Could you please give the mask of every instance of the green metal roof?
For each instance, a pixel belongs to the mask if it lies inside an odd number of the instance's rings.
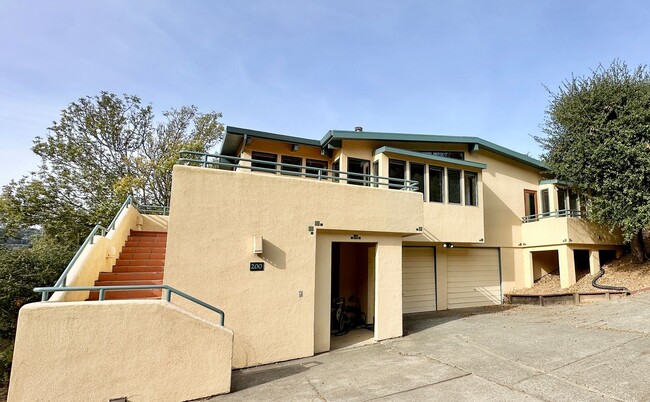
[[[222,146],[220,154],[233,156],[237,151],[244,140],[244,138],[253,137],[279,141],[288,143],[321,147],[321,143],[317,140],[272,133],[230,126],[226,126],[226,134]]]
[[[478,145],[478,149],[484,149],[508,158],[513,159],[530,166],[543,170],[547,170],[547,166],[542,162],[536,159],[485,140],[478,137],[433,135],[421,134],[392,133],[376,132],[364,132],[331,130],[320,140],[324,146],[333,141],[342,140],[364,140],[387,141],[413,142],[434,143],[444,143]]]
[[[475,162],[439,156],[431,155],[415,151],[410,151],[397,148],[384,146],[377,149],[373,152],[373,155],[384,153],[388,153],[419,158],[432,161],[441,162],[458,165],[481,169],[486,169],[488,165],[481,163]]]
[[[331,144],[338,144],[342,140],[363,140],[407,142],[466,144],[474,151],[483,149],[541,170],[547,170],[547,166],[541,161],[477,137],[461,136],[451,136],[420,134],[394,133],[379,132],[330,130],[320,141],[317,140],[253,130],[231,126],[227,126],[225,136],[220,153],[224,155],[233,155],[237,152],[245,138],[254,137],[285,142],[295,144],[300,144],[312,146],[325,147]]]

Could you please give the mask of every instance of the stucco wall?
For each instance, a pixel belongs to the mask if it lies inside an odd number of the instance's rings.
[[[116,222],[115,229],[108,232],[106,236],[95,236],[92,245],[87,246],[77,260],[68,274],[66,282],[66,286],[93,286],[98,277],[99,272],[111,271],[113,265],[131,231],[137,229],[140,214],[133,206],[123,209]],[[50,301],[75,301],[86,300],[88,297],[88,292],[56,292],[51,296]]]
[[[218,317],[212,317],[212,321],[203,320],[167,302],[142,300],[68,303],[34,303],[25,306],[20,310],[9,391],[9,401],[106,401],[111,398],[128,397],[128,401],[181,401],[229,392],[230,386],[232,343],[232,331],[214,324]]]
[[[158,215],[142,215],[142,226],[138,229],[143,231],[166,232],[168,225],[168,220],[169,220],[168,216]]]
[[[164,283],[181,289],[224,310],[228,326],[235,332],[233,367],[243,367],[307,356],[314,353],[314,334],[316,234],[311,235],[307,228],[317,220],[323,223],[322,229],[355,230],[359,232],[391,232],[399,236],[404,233],[414,233],[422,221],[420,194],[267,174],[255,174],[176,166],[174,171]],[[253,236],[263,236],[264,251],[260,256],[253,254]],[[250,272],[249,262],[265,262],[264,272]]]

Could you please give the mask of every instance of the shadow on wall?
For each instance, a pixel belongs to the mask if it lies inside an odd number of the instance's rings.
[[[523,214],[522,209],[522,217],[513,212],[491,189],[484,185],[483,187],[484,201],[484,227],[493,233],[499,233],[499,239],[490,238],[486,232],[486,244],[514,244],[514,237],[513,239],[514,232],[513,227],[520,227]]]
[[[286,253],[281,249],[266,239],[263,239],[263,253],[261,254],[261,258],[276,268],[281,269],[286,269]]]
[[[302,373],[321,364],[321,362],[313,361],[297,364],[292,364],[278,367],[276,364],[269,368],[264,366],[250,369],[245,369],[233,372],[232,379],[231,392],[239,391],[274,381],[291,376]]]

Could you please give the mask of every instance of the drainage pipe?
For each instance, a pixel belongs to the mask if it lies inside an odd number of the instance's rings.
[[[607,290],[622,291],[626,292],[626,294],[630,294],[629,288],[623,287],[604,285],[598,284],[597,282],[605,273],[604,267],[601,266],[599,273],[596,275],[592,281],[592,286],[593,286],[599,289]]]

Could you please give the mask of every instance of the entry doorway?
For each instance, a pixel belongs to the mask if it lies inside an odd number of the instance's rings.
[[[375,305],[375,265],[376,243],[362,243],[332,242],[331,261],[331,289],[330,350],[338,349],[372,342],[374,335]]]

